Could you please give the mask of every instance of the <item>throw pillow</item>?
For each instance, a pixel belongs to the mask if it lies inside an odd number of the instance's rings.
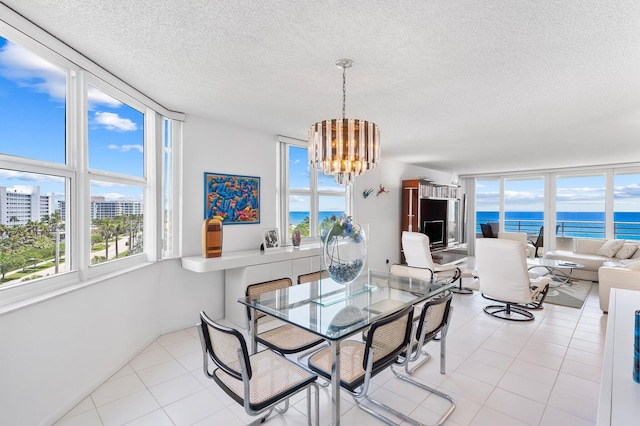
[[[631,243],[624,243],[622,246],[615,255],[616,258],[623,259],[628,259],[635,253],[638,248],[637,244]]]
[[[627,269],[636,270],[640,270],[640,261],[636,262],[634,262],[627,265],[626,266]]]
[[[617,252],[622,246],[625,242],[622,240],[611,239],[607,241],[598,249],[597,254],[603,256],[610,258],[614,257]]]

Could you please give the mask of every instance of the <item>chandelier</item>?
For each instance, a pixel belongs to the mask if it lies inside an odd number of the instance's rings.
[[[310,166],[322,170],[325,175],[333,175],[336,183],[340,185],[348,185],[354,182],[355,177],[378,165],[380,156],[380,134],[378,126],[371,121],[345,118],[346,90],[346,69],[351,67],[354,63],[349,59],[341,59],[336,61],[336,65],[343,70],[343,90],[342,119],[334,119],[317,122],[311,126],[308,133],[309,143],[308,153]]]

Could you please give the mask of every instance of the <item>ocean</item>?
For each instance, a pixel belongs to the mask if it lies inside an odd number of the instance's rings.
[[[605,238],[605,212],[556,212],[557,236],[600,238]],[[544,212],[505,212],[505,230],[511,232],[525,232],[532,235],[537,234],[544,221]],[[615,238],[626,239],[640,239],[640,212],[614,212]],[[498,222],[499,214],[495,211],[482,211],[476,213],[477,233],[480,233],[479,223]]]
[[[309,212],[305,211],[298,211],[294,212],[289,212],[289,224],[295,226],[304,220],[304,218],[309,216]],[[319,223],[321,223],[325,218],[330,217],[334,214],[337,218],[344,212],[340,211],[320,211],[319,214]]]

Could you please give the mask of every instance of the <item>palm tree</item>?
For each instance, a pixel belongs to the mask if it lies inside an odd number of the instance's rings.
[[[108,218],[102,219],[95,219],[94,224],[97,228],[98,234],[102,237],[105,242],[105,258],[107,262],[109,259],[108,254],[109,246],[109,240],[113,237],[114,233],[114,225],[112,219]]]
[[[127,216],[117,216],[113,221],[113,228],[115,236],[115,254],[116,260],[119,256],[119,252],[118,241],[120,235],[124,233],[127,229]]]

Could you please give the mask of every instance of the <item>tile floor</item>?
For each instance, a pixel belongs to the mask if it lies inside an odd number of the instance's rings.
[[[439,345],[432,342],[428,349],[435,357],[415,373],[419,379],[452,395],[456,399],[457,407],[445,425],[595,425],[607,317],[598,308],[598,288],[595,284],[583,308],[579,309],[546,304],[544,310],[535,312],[536,321],[520,324],[494,319],[483,313],[482,308],[488,303],[476,292],[472,295],[454,295],[452,323],[447,341],[447,373],[441,376],[438,363]],[[191,328],[160,337],[60,420],[58,426],[83,425],[220,425],[231,426],[248,424],[252,419],[201,372],[202,356],[196,328]],[[424,423],[433,423],[444,409],[441,400],[397,379],[388,371],[375,377],[373,395]],[[287,414],[269,419],[269,425],[306,425],[306,404],[304,394],[293,401]],[[361,424],[372,425],[383,424],[354,406],[351,398],[343,393],[341,422],[346,425]],[[330,401],[327,389],[321,389],[321,425],[330,425]]]

